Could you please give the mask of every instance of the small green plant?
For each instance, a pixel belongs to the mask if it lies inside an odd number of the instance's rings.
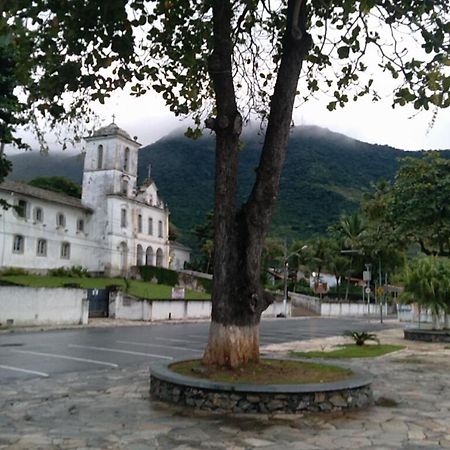
[[[356,345],[360,346],[364,345],[366,341],[372,341],[376,342],[380,345],[380,342],[376,334],[362,331],[363,332],[348,330],[346,331],[345,331],[343,335],[346,336],[351,337],[354,341]]]

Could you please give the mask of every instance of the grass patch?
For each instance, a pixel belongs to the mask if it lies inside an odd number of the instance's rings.
[[[125,282],[123,278],[111,278],[101,277],[97,278],[85,277],[65,277],[51,276],[29,275],[11,275],[0,277],[0,281],[4,281],[11,282],[17,285],[39,288],[41,287],[52,288],[62,287],[66,284],[77,284],[82,288],[99,289],[104,288],[110,285],[117,285],[125,290]],[[148,299],[171,299],[171,286],[150,283],[144,281],[128,280],[129,288],[127,292],[131,295],[141,298]],[[186,299],[209,299],[211,295],[201,292],[186,290]]]
[[[291,353],[292,356],[307,358],[328,358],[332,359],[351,358],[358,358],[377,357],[382,355],[400,350],[405,348],[405,346],[384,344],[376,345],[365,345],[359,346],[355,344],[346,344],[340,346],[336,350],[328,351],[292,352]]]
[[[171,370],[179,374],[213,381],[235,383],[245,383],[266,385],[277,384],[296,384],[323,383],[349,379],[353,374],[351,370],[339,367],[315,363],[286,360],[279,360],[263,359],[258,363],[250,363],[236,369],[229,369],[221,367],[211,366],[203,366],[200,360],[184,361],[180,363],[175,363],[170,366]]]

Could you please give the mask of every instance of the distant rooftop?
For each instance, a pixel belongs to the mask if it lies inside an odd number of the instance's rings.
[[[84,206],[80,199],[56,192],[36,187],[23,183],[7,180],[0,183],[0,190],[19,194],[65,205],[85,210],[85,211],[92,212],[91,208]]]

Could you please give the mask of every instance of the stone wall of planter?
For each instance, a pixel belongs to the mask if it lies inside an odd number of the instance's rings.
[[[404,338],[407,340],[419,341],[432,342],[446,342],[444,343],[450,342],[450,329],[442,330],[436,330],[414,329],[404,329]]]
[[[227,383],[221,383],[179,375],[170,371],[167,365],[162,365],[156,368],[152,367],[150,388],[151,398],[171,404],[219,413],[283,413],[320,412],[338,411],[345,409],[366,407],[373,402],[370,377],[365,374],[357,373],[352,378],[338,382],[306,385],[239,385]]]

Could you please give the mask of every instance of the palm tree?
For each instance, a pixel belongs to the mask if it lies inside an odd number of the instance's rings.
[[[335,230],[337,237],[343,244],[343,252],[350,254],[350,260],[349,269],[347,277],[347,281],[345,297],[345,301],[348,301],[348,296],[350,277],[353,268],[354,256],[361,252],[364,237],[367,227],[366,222],[361,214],[355,211],[352,215],[342,215]]]
[[[406,267],[403,275],[404,287],[404,291],[401,296],[401,300],[407,303],[416,303],[430,311],[432,315],[433,329],[439,328],[439,317],[443,312],[444,317],[445,327],[448,327],[448,314],[450,310],[450,262],[432,256],[430,257],[424,257],[415,261]]]

